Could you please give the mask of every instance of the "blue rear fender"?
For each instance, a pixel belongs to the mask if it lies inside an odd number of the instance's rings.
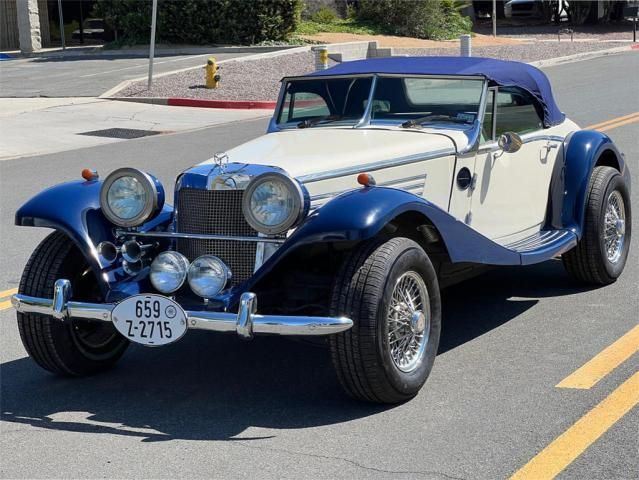
[[[595,167],[599,165],[610,166],[619,170],[627,184],[629,191],[631,186],[631,179],[628,167],[623,156],[618,150],[611,139],[606,134],[596,131],[583,130],[572,133],[566,140],[564,146],[564,170],[558,173],[561,177],[558,182],[564,186],[558,191],[558,195],[563,193],[563,199],[551,198],[551,202],[558,202],[562,205],[560,222],[554,222],[556,227],[569,229],[575,232],[578,238],[581,238],[583,227],[590,178]]]
[[[99,257],[95,248],[101,241],[114,241],[114,225],[109,222],[102,213],[100,206],[100,197],[101,181],[71,181],[54,186],[39,193],[26,202],[15,214],[15,224],[19,226],[44,227],[55,229],[65,233],[74,243],[82,253],[96,275],[103,292],[109,291],[109,283],[113,281],[106,275],[102,275],[104,269],[110,266]],[[155,218],[143,225],[141,229],[146,230],[170,223],[174,207],[165,204],[162,210]]]

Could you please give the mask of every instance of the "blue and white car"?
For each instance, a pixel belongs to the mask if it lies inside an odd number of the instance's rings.
[[[323,336],[330,349],[337,376],[348,394],[366,401],[392,403],[405,401],[418,393],[433,367],[442,327],[440,289],[492,267],[535,264],[560,257],[575,282],[600,285],[612,284],[623,272],[631,237],[630,175],[622,154],[606,134],[582,129],[565,117],[556,104],[546,75],[530,65],[480,58],[438,57],[393,57],[349,62],[307,76],[283,79],[279,101],[266,134],[182,172],[174,184],[174,206],[165,203],[165,188],[152,174],[132,168],[117,169],[101,179],[96,171],[83,171],[83,178],[52,187],[35,196],[16,212],[16,225],[54,229],[37,248],[25,268],[18,292],[13,299],[23,343],[30,356],[42,367],[60,375],[81,376],[108,368],[118,361],[130,342],[154,347],[176,342],[191,329],[234,334],[249,339],[260,335]]]

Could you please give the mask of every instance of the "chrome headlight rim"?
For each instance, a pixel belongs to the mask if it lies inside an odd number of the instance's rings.
[[[114,170],[107,176],[102,185],[100,193],[100,205],[103,213],[110,222],[117,226],[129,228],[141,225],[153,217],[158,212],[161,207],[161,193],[158,188],[156,181],[152,176],[145,172],[135,168],[125,167]],[[129,219],[118,216],[113,210],[108,200],[108,194],[110,189],[116,181],[125,177],[134,177],[143,187],[146,194],[146,202],[140,213]]]
[[[218,256],[210,254],[206,254],[198,257],[190,263],[187,275],[187,281],[190,288],[196,295],[206,299],[213,299],[225,289],[232,277],[232,273],[229,266],[220,258]],[[223,275],[221,278],[221,287],[214,292],[206,292],[197,285],[195,276],[197,272],[196,271],[200,262],[206,260],[210,260],[216,263]]]
[[[242,202],[242,210],[247,223],[255,230],[262,234],[273,235],[283,233],[295,226],[304,218],[307,208],[307,202],[302,187],[298,182],[287,175],[276,172],[268,172],[256,176],[249,184],[243,193]],[[265,182],[274,180],[281,182],[289,189],[294,203],[292,208],[286,219],[278,225],[269,226],[262,223],[257,220],[251,208],[251,199],[256,189]]]
[[[158,254],[153,260],[150,265],[149,280],[154,288],[159,292],[163,294],[169,294],[180,290],[187,280],[188,272],[190,268],[190,263],[187,257],[181,253],[173,250],[167,250]],[[184,265],[184,268],[179,272],[181,276],[181,280],[175,287],[168,289],[159,288],[154,279],[154,273],[153,269],[156,262],[159,262],[160,257],[168,255],[177,257],[180,262]],[[167,273],[166,271],[161,273]]]

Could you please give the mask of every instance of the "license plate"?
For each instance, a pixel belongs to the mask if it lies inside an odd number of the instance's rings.
[[[112,311],[112,318],[115,328],[124,336],[134,342],[149,346],[161,346],[177,341],[185,334],[188,327],[186,314],[180,305],[174,301],[160,295],[150,294],[146,295],[136,295],[128,298],[116,305]]]

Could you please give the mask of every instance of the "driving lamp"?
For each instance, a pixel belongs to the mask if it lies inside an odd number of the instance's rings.
[[[149,278],[154,288],[160,292],[166,294],[177,291],[184,283],[189,269],[189,263],[187,258],[180,253],[173,251],[166,251],[161,253],[155,258],[151,264]]]
[[[194,260],[188,270],[188,283],[193,292],[204,298],[212,298],[221,292],[231,277],[231,272],[228,266],[222,260],[215,256],[211,255],[203,255]]]

